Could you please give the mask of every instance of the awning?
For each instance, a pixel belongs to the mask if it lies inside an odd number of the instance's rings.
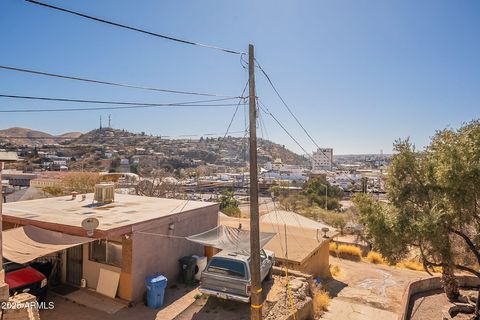
[[[213,247],[224,250],[233,251],[239,253],[249,254],[250,250],[250,231],[221,225],[213,229],[193,236],[187,237],[190,241],[204,245]],[[274,233],[260,232],[260,248],[263,248],[276,234]]]
[[[4,258],[17,263],[26,263],[34,260],[40,257],[48,255],[59,251],[90,242],[96,239],[70,235],[43,229],[33,226],[28,225],[22,227],[3,231],[2,239],[3,245],[3,254]]]

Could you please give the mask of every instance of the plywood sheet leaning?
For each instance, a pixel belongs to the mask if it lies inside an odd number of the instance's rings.
[[[101,268],[100,267],[100,272],[96,290],[98,293],[102,294],[111,298],[115,298],[116,296],[118,285],[119,283],[120,273]]]

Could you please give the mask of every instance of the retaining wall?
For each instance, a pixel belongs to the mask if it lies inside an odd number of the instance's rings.
[[[409,309],[411,297],[416,294],[428,291],[440,289],[442,288],[441,280],[441,276],[435,276],[410,282],[406,287],[402,297],[401,307],[399,316],[397,320],[409,320],[410,318]],[[463,275],[457,277],[460,287],[476,287],[480,286],[480,278],[473,276]]]

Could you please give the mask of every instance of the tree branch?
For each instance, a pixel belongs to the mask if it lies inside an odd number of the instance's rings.
[[[461,265],[455,265],[455,268],[468,272],[480,278],[480,272],[468,267]]]
[[[450,229],[450,231],[459,236],[464,240],[469,248],[475,256],[478,262],[479,264],[480,262],[480,254],[472,240],[464,233],[460,231],[456,230],[452,228],[448,228]]]

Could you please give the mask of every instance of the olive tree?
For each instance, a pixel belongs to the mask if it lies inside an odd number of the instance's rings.
[[[368,236],[373,240],[374,247],[382,253],[389,262],[394,262],[407,256],[412,248],[417,248],[426,270],[436,267],[442,267],[442,280],[447,297],[452,300],[458,298],[459,291],[454,272],[458,270],[480,277],[478,267],[480,260],[480,122],[476,120],[464,125],[458,130],[447,129],[436,132],[429,145],[423,151],[417,151],[409,139],[396,141],[394,146],[395,152],[389,171],[389,177],[387,181],[387,191],[389,204],[382,204],[365,195],[355,197],[354,201],[359,209],[361,220],[365,225]],[[479,318],[478,305],[475,318]]]

